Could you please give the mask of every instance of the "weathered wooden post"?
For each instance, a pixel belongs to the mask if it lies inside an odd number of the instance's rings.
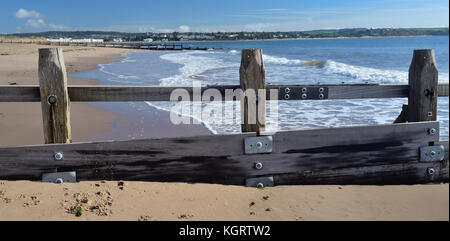
[[[39,49],[39,77],[42,113],[44,128],[44,136],[46,144],[61,143],[71,143],[70,107],[67,85],[67,77],[66,68],[64,63],[63,52],[61,48],[51,48],[47,49]]]
[[[430,49],[426,49],[422,50],[414,50],[414,54],[409,71],[409,96],[407,112],[407,121],[410,122],[433,121],[437,121],[437,108],[438,86],[438,71],[435,58],[434,50]]]
[[[242,123],[242,132],[257,132],[259,134],[265,131],[266,123],[266,97],[265,74],[265,70],[262,53],[262,49],[243,49],[242,54],[240,70],[240,84],[241,88],[244,93],[241,100]],[[245,91],[250,90],[249,93]]]

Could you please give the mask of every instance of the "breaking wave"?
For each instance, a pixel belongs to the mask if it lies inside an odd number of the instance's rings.
[[[290,59],[283,57],[277,57],[269,55],[263,55],[264,62],[270,64],[293,66],[296,66],[306,68],[317,68],[326,74],[333,74],[346,77],[356,81],[363,83],[393,84],[408,83],[408,72],[395,70],[385,70],[367,67],[351,65],[331,60],[324,61],[320,60],[310,60]],[[439,73],[439,82],[449,82],[449,73]]]

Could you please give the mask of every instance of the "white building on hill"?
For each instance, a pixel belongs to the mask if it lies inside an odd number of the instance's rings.
[[[71,43],[102,43],[105,41],[102,39],[80,39],[64,38],[61,38],[57,39],[46,39],[50,42],[54,42]]]

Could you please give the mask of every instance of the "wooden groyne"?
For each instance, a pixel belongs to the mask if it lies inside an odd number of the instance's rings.
[[[92,86],[68,86],[62,51],[57,49],[41,49],[39,53],[39,86],[0,86],[0,102],[41,102],[46,145],[0,148],[0,179],[11,180],[39,180],[53,182],[67,182],[87,180],[117,180],[212,183],[259,187],[290,184],[410,184],[437,182],[448,182],[448,140],[441,140],[437,115],[438,96],[449,96],[448,84],[438,86],[438,74],[433,50],[415,50],[410,70],[408,85],[267,85],[261,49],[248,49],[242,51],[239,86],[211,86],[199,88],[206,102],[212,90],[223,94],[240,90],[233,100],[244,104],[242,111],[242,133],[238,134],[86,143],[71,143],[70,101],[170,101],[173,90],[181,90],[190,95],[196,91],[193,87]],[[281,100],[290,101],[341,99],[357,99],[362,98],[408,98],[408,105],[399,108],[399,118],[392,124],[319,129],[270,133],[266,132],[265,110],[267,101]],[[242,94],[246,90],[255,90],[255,95]]]

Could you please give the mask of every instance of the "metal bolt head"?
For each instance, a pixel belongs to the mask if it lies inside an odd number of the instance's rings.
[[[307,98],[307,94],[303,94],[302,97],[302,99],[306,99]]]
[[[324,92],[324,88],[319,88],[319,92],[322,93]]]
[[[56,104],[57,100],[56,96],[52,96],[54,95],[48,97],[48,102],[53,105]]]
[[[264,184],[262,183],[258,183],[257,186],[257,188],[264,188]]]
[[[263,164],[259,162],[255,164],[255,168],[258,170],[264,169],[263,168]]]
[[[263,143],[261,142],[257,142],[256,145],[256,147],[260,149],[261,148],[263,147]]]
[[[62,178],[57,178],[55,181],[56,184],[63,184],[64,182]]]
[[[286,94],[285,97],[286,100],[290,99],[290,95],[288,94]]]
[[[436,152],[435,151],[431,151],[430,154],[431,156],[435,156],[436,154]]]
[[[285,94],[286,92],[287,94],[290,93],[291,89],[290,91],[290,88],[286,88],[285,90]]]
[[[306,93],[307,92],[307,88],[303,88],[302,91],[302,93]]]
[[[319,97],[319,99],[324,99],[324,94],[320,94]]]
[[[433,175],[435,173],[435,169],[433,168],[428,168],[427,171],[428,176],[429,175]]]
[[[56,152],[54,155],[54,159],[57,161],[59,161],[63,159],[64,157],[62,152]]]
[[[428,133],[429,135],[433,135],[437,133],[435,132],[437,132],[435,128],[430,128],[429,130],[428,128]]]

